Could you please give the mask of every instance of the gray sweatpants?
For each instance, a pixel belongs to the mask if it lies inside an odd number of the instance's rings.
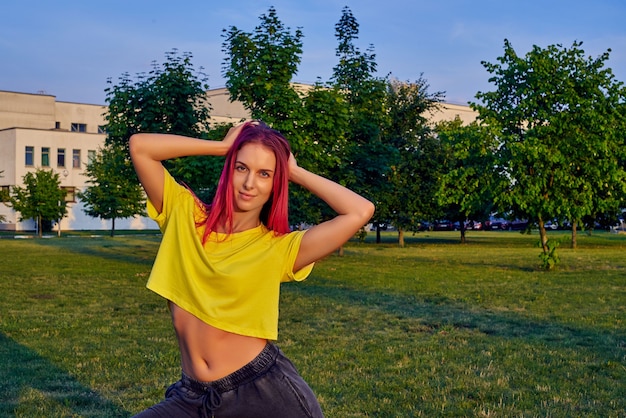
[[[210,382],[200,382],[184,374],[180,380],[169,387],[162,402],[138,414],[134,418],[183,418],[187,417],[246,418],[283,418],[324,418],[321,409],[314,394],[293,365],[276,345],[269,343],[254,360],[235,372],[218,380]]]

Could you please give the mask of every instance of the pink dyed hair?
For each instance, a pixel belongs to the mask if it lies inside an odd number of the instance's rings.
[[[268,148],[275,154],[276,162],[272,192],[269,199],[262,208],[260,219],[266,227],[278,235],[290,232],[288,220],[288,194],[289,172],[288,163],[291,150],[288,142],[281,133],[271,128],[261,121],[255,121],[245,123],[227,154],[216,192],[211,205],[205,205],[207,214],[206,218],[200,221],[198,225],[204,225],[205,229],[203,237],[203,243],[207,240],[210,233],[218,230],[218,226],[225,226],[227,233],[232,233],[234,205],[234,194],[232,180],[237,154],[242,147],[249,143],[258,143]]]

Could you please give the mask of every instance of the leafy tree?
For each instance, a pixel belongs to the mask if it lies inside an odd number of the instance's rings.
[[[127,73],[123,74],[115,85],[108,79],[110,85],[105,91],[107,95],[108,111],[105,116],[107,133],[106,146],[123,147],[128,160],[128,141],[131,135],[138,132],[146,132],[169,133],[200,138],[209,137],[210,127],[210,106],[207,100],[206,91],[208,87],[206,75],[201,70],[196,70],[192,62],[192,55],[188,53],[179,54],[176,49],[166,53],[165,63],[160,64],[154,62],[151,71],[147,74],[138,74],[134,80]],[[200,190],[199,196],[203,197],[216,181],[219,175],[215,173],[214,160],[203,158],[184,158],[164,162],[176,178],[185,180],[195,190]],[[137,180],[132,165],[127,162],[118,167],[124,171],[124,176],[118,177],[119,181],[127,178]],[[123,183],[119,187],[124,189],[128,186]],[[116,154],[104,153],[105,157]],[[99,183],[102,179],[92,179]]]
[[[14,210],[20,214],[19,219],[20,222],[26,219],[35,219],[37,223],[38,235],[42,236],[44,222],[49,222],[62,219],[66,213],[66,193],[60,186],[59,174],[51,170],[38,169],[34,172],[28,172],[23,177],[24,187],[18,186],[13,186],[9,199],[10,205]]]
[[[346,142],[346,133],[349,121],[348,108],[342,95],[338,90],[325,87],[318,83],[303,99],[303,108],[301,125],[302,137],[300,146],[294,149],[294,154],[301,166],[338,182],[343,182],[336,168],[341,165],[345,154]],[[299,186],[293,186],[293,190],[290,196],[292,212],[289,216],[297,223],[317,223],[322,220],[329,219],[333,214],[329,207],[318,198]]]
[[[206,202],[211,202],[215,193],[220,175],[223,168],[225,157],[188,156],[177,160],[175,166],[170,169],[172,175],[177,179],[193,190],[197,197]],[[206,139],[218,141],[223,139],[232,125],[230,124],[218,124],[206,133]]]
[[[381,208],[383,192],[387,186],[391,163],[395,154],[393,146],[382,141],[382,132],[389,122],[385,106],[387,81],[374,76],[377,66],[372,45],[363,54],[353,42],[358,38],[359,26],[349,7],[344,7],[341,18],[335,26],[335,35],[339,42],[336,52],[339,62],[334,68],[331,82],[338,91],[342,92],[348,105],[350,118],[346,135],[347,140],[345,157],[339,169],[340,177],[354,190],[376,203],[378,209],[375,216],[379,221],[386,212]],[[380,241],[379,229],[376,240]]]
[[[350,144],[358,147],[370,145],[381,141],[381,131],[388,121],[385,106],[385,101],[387,89],[387,80],[375,77],[377,67],[376,58],[371,44],[364,53],[353,43],[358,39],[359,25],[351,11],[348,7],[344,7],[340,21],[335,26],[335,35],[339,42],[336,52],[339,62],[333,69],[332,84],[345,95],[346,100],[350,107],[350,120],[348,136]]]
[[[379,216],[386,219],[398,228],[399,245],[404,247],[404,231],[417,231],[422,221],[433,216],[437,209],[435,193],[442,153],[437,151],[437,139],[432,137],[431,129],[428,118],[430,112],[436,109],[443,96],[442,92],[428,93],[428,83],[422,77],[414,82],[389,81],[387,90],[386,105],[389,123],[383,132],[384,142],[394,147],[393,158],[387,184],[379,196]]]
[[[76,194],[85,204],[84,212],[90,216],[108,220],[111,220],[111,238],[115,234],[115,220],[132,217],[137,214],[145,215],[145,201],[143,192],[141,187],[133,178],[129,178],[126,174],[132,166],[122,146],[112,143],[98,151],[95,157],[89,162],[84,173],[90,179],[85,182],[91,184],[83,191]]]
[[[342,15],[339,21],[335,26],[335,35],[339,42],[339,44],[336,49],[336,55],[339,59],[339,63],[333,68],[333,74],[332,79],[337,86],[348,96],[350,102],[357,102],[362,87],[365,82],[373,80],[373,75],[376,71],[377,65],[375,58],[374,48],[371,43],[365,52],[361,52],[354,42],[358,38],[359,30],[359,24],[348,6],[342,8]]]
[[[465,233],[464,222],[469,219],[476,220],[486,220],[494,209],[494,201],[498,201],[504,186],[502,173],[498,169],[498,164],[496,159],[498,142],[489,127],[474,122],[465,126],[458,117],[454,121],[440,121],[436,127],[437,134],[442,144],[446,158],[445,166],[439,184],[438,196],[440,204],[447,209],[448,217],[454,221],[459,221],[461,225],[461,241],[465,243]]]
[[[114,143],[122,145],[127,149],[129,137],[136,132],[151,132],[168,133],[198,137],[210,129],[210,107],[205,93],[208,88],[207,77],[200,71],[194,69],[191,53],[183,53],[181,57],[175,49],[165,54],[165,62],[160,64],[153,62],[151,71],[147,74],[138,74],[134,81],[126,72],[119,79],[115,86],[110,78],[107,82],[110,86],[105,89],[108,110],[105,115],[107,135],[106,144]]]
[[[301,146],[295,152],[305,168],[312,169],[325,176],[333,176],[344,155],[347,142],[346,134],[350,118],[348,106],[341,92],[335,88],[326,87],[318,83],[303,98],[303,107],[302,118],[299,122],[303,133]]]
[[[553,218],[568,219],[573,222],[571,245],[575,245],[576,224],[587,215],[594,215],[608,206],[614,207],[623,195],[626,178],[616,150],[623,142],[616,130],[623,126],[623,114],[619,109],[625,98],[623,84],[615,80],[611,70],[603,67],[611,50],[596,59],[586,58],[580,42],[576,42],[568,49],[556,44],[543,49],[535,45],[525,57],[519,57],[509,42],[505,40],[504,55],[498,58],[499,64],[483,62],[497,90],[491,92],[479,92],[476,96],[483,104],[472,103],[482,121],[496,129],[498,136],[498,164],[509,181],[508,189],[501,197],[501,206],[510,209],[513,216],[538,224],[543,253],[547,255],[550,250],[544,224]]]
[[[267,14],[260,15],[260,24],[255,28],[254,33],[247,33],[233,26],[223,32],[223,51],[226,56],[223,62],[223,74],[226,79],[226,85],[233,101],[240,101],[251,113],[252,119],[261,119],[292,139],[299,133],[297,127],[300,120],[301,99],[291,83],[301,61],[303,33],[299,27],[293,34],[279,19],[275,7],[270,7]]]
[[[260,16],[260,23],[251,34],[234,27],[224,30],[223,50],[226,55],[223,65],[223,69],[231,99],[240,101],[251,113],[252,118],[262,120],[285,135],[299,164],[320,174],[337,178],[334,168],[339,164],[345,142],[344,133],[348,123],[348,109],[341,94],[336,90],[324,87],[319,83],[310,90],[298,91],[291,82],[301,61],[303,33],[298,28],[293,34],[278,18],[276,10],[272,6],[267,13]],[[304,189],[295,186],[290,196],[291,204],[290,219],[295,223],[316,223],[329,215],[328,207]]]

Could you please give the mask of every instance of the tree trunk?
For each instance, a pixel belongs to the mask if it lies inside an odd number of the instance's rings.
[[[405,246],[404,234],[404,230],[402,228],[398,228],[398,241],[399,247],[404,248]]]
[[[466,243],[466,229],[465,222],[460,222],[460,229],[461,239],[461,243],[464,244]]]
[[[115,218],[112,218],[112,225],[110,235],[110,237],[114,237],[115,225]]]
[[[378,222],[376,222],[376,242],[378,245],[381,241],[380,227],[380,223]]]
[[[37,221],[38,237],[42,239],[43,225],[42,219],[40,215],[37,216]]]
[[[544,254],[548,254],[549,250],[547,244],[548,239],[545,227],[545,224],[543,220],[539,220],[538,224],[539,226],[540,239],[542,248]]]
[[[577,246],[577,223],[575,220],[572,224],[571,246],[572,249],[575,249]]]

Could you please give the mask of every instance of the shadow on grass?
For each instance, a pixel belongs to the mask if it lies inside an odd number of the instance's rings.
[[[440,245],[461,244],[460,235],[456,236],[448,235],[440,235],[425,233],[420,233],[415,235],[409,234],[404,236],[405,245],[418,245],[433,244]],[[386,234],[382,236],[380,242],[376,244],[376,238],[373,232],[372,235],[367,237],[365,242],[369,244],[398,246],[398,236],[394,235]]]
[[[42,246],[54,247],[78,254],[93,257],[102,258],[113,261],[135,264],[141,264],[151,266],[154,260],[157,248],[160,242],[160,235],[147,235],[143,237],[133,236],[129,239],[123,238],[113,238],[100,236],[92,237],[85,237],[81,236],[56,239],[40,239],[34,240],[35,243]]]
[[[0,332],[0,392],[0,416],[4,417],[27,416],[41,416],[40,406],[46,411],[58,411],[58,416],[78,416],[85,417],[94,416],[127,417],[131,414],[87,387],[83,385],[65,371],[57,367],[35,352],[7,337],[4,333]]]
[[[500,312],[492,312],[451,300],[446,297],[421,298],[394,293],[383,293],[379,291],[344,287],[317,275],[310,284],[284,287],[286,291],[305,297],[310,296],[333,301],[338,304],[348,304],[378,311],[401,318],[408,318],[420,321],[424,325],[434,330],[450,327],[474,330],[489,336],[508,338],[522,338],[528,341],[536,341],[548,345],[553,344],[561,348],[566,344],[594,351],[602,358],[619,361],[626,353],[626,332],[615,332],[605,329],[583,328],[556,322],[534,320],[514,313]]]

